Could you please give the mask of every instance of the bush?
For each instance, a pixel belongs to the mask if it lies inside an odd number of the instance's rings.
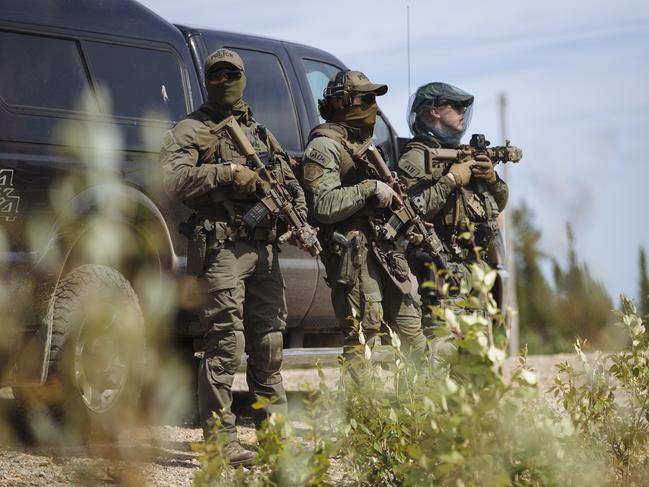
[[[644,327],[630,301],[624,300],[619,322],[628,330],[632,339],[628,349],[590,362],[576,345],[581,368],[562,363],[553,390],[556,404],[547,403],[538,389],[535,373],[527,366],[525,350],[519,358],[519,365],[508,380],[502,372],[507,340],[500,340],[503,319],[488,291],[495,280],[494,272],[474,265],[472,278],[474,294],[464,296],[465,313],[443,310],[445,325],[438,329],[435,343],[449,345],[443,361],[429,354],[424,361],[416,362],[403,353],[398,335],[389,329],[388,340],[395,359],[381,365],[371,360],[373,351],[365,345],[357,360],[344,364],[340,387],[331,391],[323,381],[306,402],[299,437],[287,417],[273,416],[258,435],[260,443],[260,465],[249,470],[227,468],[217,456],[201,455],[201,470],[195,478],[197,484],[232,485],[331,485],[335,482],[373,486],[420,485],[506,485],[524,486],[571,485],[642,485],[647,477],[647,433],[649,380],[646,372],[648,343]],[[330,459],[336,458],[344,467],[334,480]],[[481,306],[487,313],[474,311]]]

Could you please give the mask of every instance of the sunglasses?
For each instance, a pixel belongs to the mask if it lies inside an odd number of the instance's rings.
[[[447,105],[451,107],[453,109],[458,112],[463,112],[467,109],[468,105],[464,102],[452,101],[444,99],[441,99],[434,105],[438,107]]]
[[[373,93],[367,93],[369,94],[361,95],[360,98],[362,103],[365,104],[370,105],[375,103],[376,99],[376,95]]]
[[[242,75],[242,71],[238,70],[228,69],[217,69],[219,70],[210,71],[207,76],[207,80],[210,81],[218,79],[224,77],[228,80],[240,79]]]

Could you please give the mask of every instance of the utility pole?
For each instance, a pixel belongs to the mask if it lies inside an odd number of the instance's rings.
[[[516,356],[519,352],[519,322],[518,307],[516,289],[516,279],[515,256],[513,241],[513,231],[511,219],[510,204],[505,207],[504,241],[505,239],[505,267],[509,275],[509,279],[505,290],[503,290],[507,297],[506,301],[513,312],[507,312],[507,322],[509,326],[510,335],[509,340],[509,350],[510,356]],[[507,122],[506,117],[507,99],[505,93],[501,93],[499,98],[501,141],[504,146],[507,139]],[[509,186],[509,164],[503,164],[504,168],[503,178]]]

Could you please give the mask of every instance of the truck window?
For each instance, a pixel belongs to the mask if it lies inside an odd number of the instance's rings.
[[[322,98],[324,89],[325,89],[330,78],[341,69],[330,64],[309,59],[302,59],[314,106],[317,113],[318,100]],[[380,114],[376,122],[373,137],[374,144],[382,148],[386,162],[391,167],[393,167],[391,144],[392,146],[392,139],[390,129]],[[318,115],[321,123],[325,121]]]
[[[89,90],[90,85],[77,43],[71,40],[50,37],[0,31],[0,64],[3,74],[0,78],[0,96],[7,105],[35,108],[73,110],[78,106],[79,97],[85,90]]]
[[[247,81],[244,93],[244,98],[250,106],[254,114],[256,120],[267,126],[279,141],[283,148],[288,151],[300,151],[300,145],[298,125],[293,101],[289,89],[287,79],[279,60],[276,56],[270,53],[245,49],[228,47],[238,53],[244,61]]]
[[[304,66],[313,102],[313,105],[318,113],[318,102],[323,96],[323,92],[327,85],[330,78],[341,69],[337,67],[326,63],[307,59],[302,60]],[[320,123],[324,123],[324,119],[318,114]]]
[[[188,112],[184,92],[180,64],[172,52],[137,47],[95,42],[84,42],[84,49],[87,53],[89,65],[97,83],[108,90],[111,98],[111,112],[114,116],[154,120],[176,121],[182,119]]]
[[[383,118],[381,114],[378,115],[374,129],[373,138],[374,144],[382,149],[385,161],[390,168],[394,167],[394,163],[392,153],[392,138],[390,130]]]

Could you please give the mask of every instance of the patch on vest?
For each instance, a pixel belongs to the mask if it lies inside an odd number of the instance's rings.
[[[304,166],[303,170],[303,174],[304,180],[311,183],[320,178],[324,173],[323,168],[319,165],[311,162],[307,162]]]
[[[326,166],[329,162],[329,158],[321,152],[311,147],[305,154],[305,158],[306,158],[322,166]]]
[[[412,177],[416,177],[421,175],[420,170],[419,168],[412,163],[406,159],[399,162],[399,168]]]

